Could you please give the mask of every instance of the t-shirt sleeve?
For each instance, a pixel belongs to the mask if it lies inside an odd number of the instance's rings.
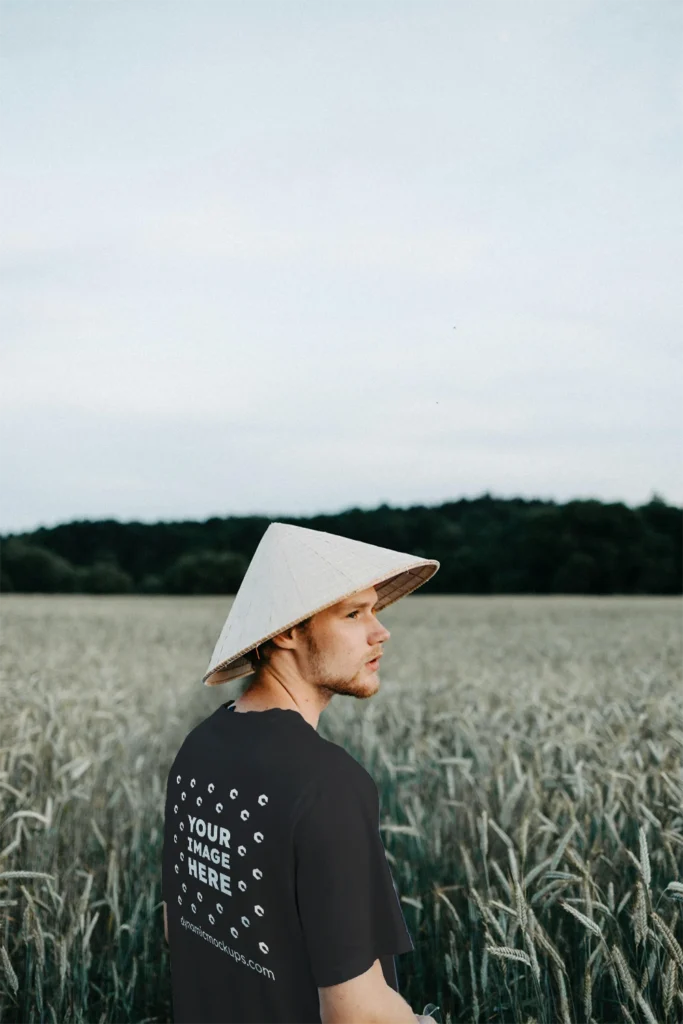
[[[377,788],[371,777],[364,778],[342,764],[333,775],[327,773],[315,783],[294,828],[294,857],[297,906],[315,985],[319,987],[342,983],[366,972],[381,955],[414,951],[414,947],[405,922],[379,830],[379,801]]]

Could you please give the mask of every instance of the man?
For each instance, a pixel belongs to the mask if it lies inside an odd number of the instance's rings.
[[[223,703],[186,737],[169,771],[166,794],[162,878],[165,930],[170,947],[174,1022],[314,1022],[318,1024],[407,1024],[432,1018],[416,1016],[397,990],[394,955],[414,951],[379,831],[379,796],[374,780],[354,757],[316,732],[320,715],[335,694],[368,700],[379,691],[379,662],[390,633],[378,620],[376,612],[418,588],[439,569],[439,562],[292,525],[272,522],[263,536],[236,595],[203,680],[211,686],[251,673],[254,677],[240,698]]]

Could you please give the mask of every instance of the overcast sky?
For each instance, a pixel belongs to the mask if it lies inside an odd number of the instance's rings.
[[[235,514],[302,515],[360,506],[426,504],[481,495],[647,501],[654,492],[682,504],[683,8],[679,0],[452,0],[448,2],[144,0],[1,0],[0,115],[2,406],[0,412],[3,533],[85,518],[153,521]]]

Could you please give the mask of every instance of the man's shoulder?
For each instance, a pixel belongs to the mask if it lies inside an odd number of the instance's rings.
[[[343,789],[351,790],[356,794],[374,796],[377,792],[376,783],[371,775],[360,761],[343,746],[329,740],[325,740],[320,745],[315,777],[308,788],[308,794],[312,799],[316,796],[332,797]]]

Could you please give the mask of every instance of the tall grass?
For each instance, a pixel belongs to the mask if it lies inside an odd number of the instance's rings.
[[[440,1004],[446,1022],[675,1022],[683,1019],[683,774],[683,736],[681,604],[678,598],[469,598],[414,595],[379,615],[392,633],[380,671],[381,691],[370,701],[335,700],[319,721],[320,734],[342,744],[370,770],[380,789],[382,834],[417,951],[397,958],[401,992],[418,1013],[428,1000]],[[41,596],[13,595],[2,597],[0,761],[0,1021],[171,1021],[170,976],[160,897],[164,783],[170,764],[185,733],[246,682],[208,690],[199,682],[231,601],[217,598]]]

